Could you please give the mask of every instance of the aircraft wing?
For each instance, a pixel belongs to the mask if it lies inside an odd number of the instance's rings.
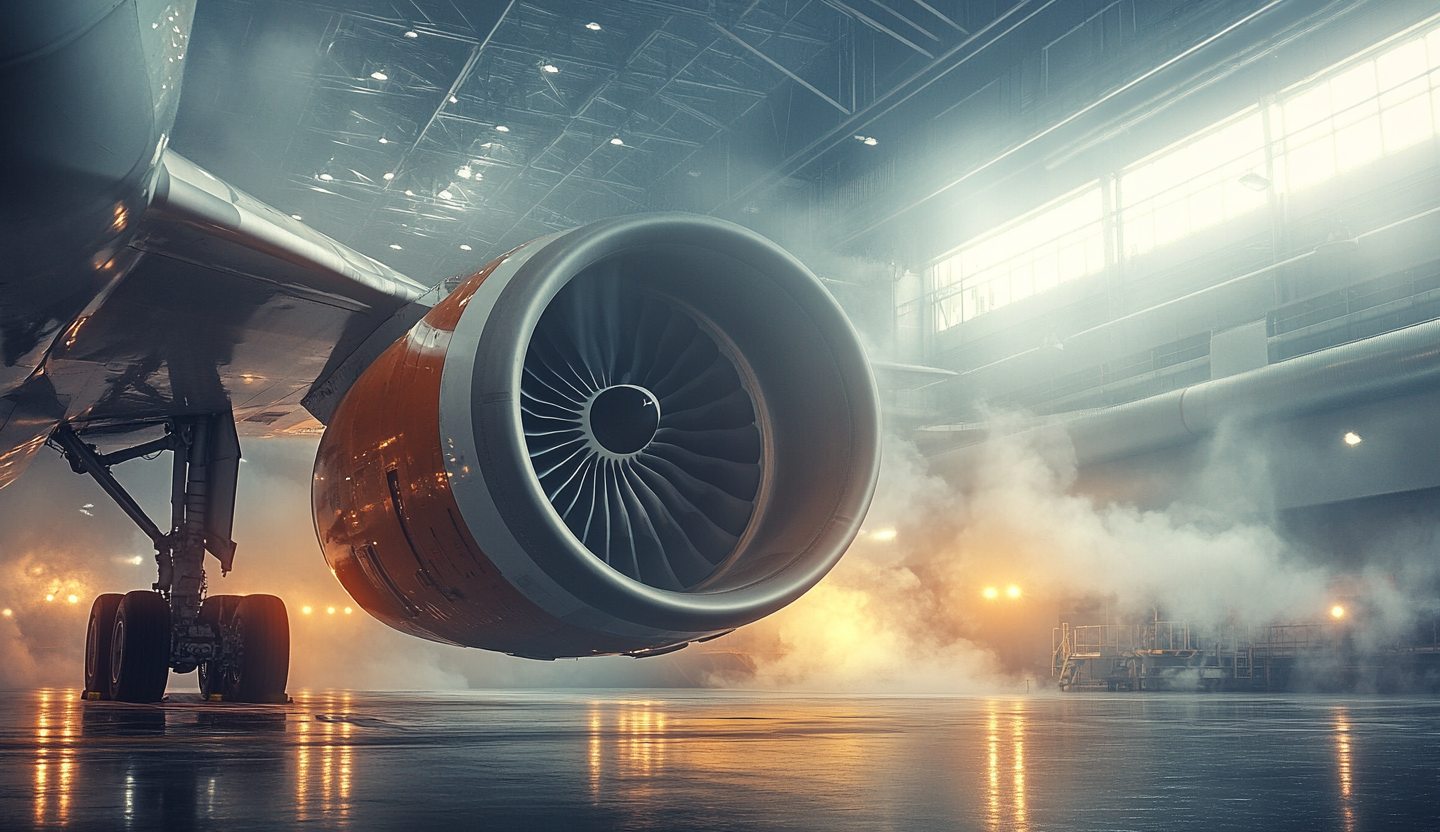
[[[68,419],[95,427],[186,413],[219,411],[232,406],[241,434],[262,435],[318,431],[321,425],[301,406],[301,398],[381,325],[428,289],[382,264],[340,244],[224,182],[168,149],[162,160],[152,202],[127,254],[137,263],[96,311],[76,324],[47,361],[48,376],[59,394],[69,396]]]

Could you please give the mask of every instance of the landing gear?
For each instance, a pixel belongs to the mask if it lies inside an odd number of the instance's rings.
[[[89,474],[154,542],[159,576],[152,590],[99,596],[92,607],[87,636],[84,698],[140,702],[158,701],[163,695],[169,671],[199,671],[201,689],[209,698],[253,702],[284,702],[289,660],[289,628],[283,601],[270,595],[206,597],[205,552],[217,557],[224,575],[232,566],[235,545],[230,539],[239,462],[239,443],[230,412],[173,418],[164,422],[165,436],[128,449],[102,455],[95,447],[84,443],[69,425],[62,425],[51,437],[77,473]],[[110,472],[111,465],[167,450],[174,452],[171,529],[163,534]]]

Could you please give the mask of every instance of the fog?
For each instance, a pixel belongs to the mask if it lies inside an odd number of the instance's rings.
[[[1075,598],[1099,598],[1118,611],[1214,624],[1320,621],[1336,596],[1338,577],[1280,534],[1268,503],[1263,455],[1221,435],[1186,498],[1160,510],[1104,501],[1077,491],[1074,458],[1064,433],[1031,433],[993,439],[942,472],[901,438],[887,437],[876,498],[858,540],[831,575],[792,606],[720,640],[653,659],[610,658],[540,662],[428,643],[392,631],[354,606],[327,568],[314,537],[307,494],[315,441],[290,439],[247,440],[238,506],[236,569],[226,578],[212,572],[210,593],[274,592],[286,601],[293,626],[291,689],[335,687],[366,689],[706,686],[807,690],[970,693],[1023,690],[1040,686],[1056,611]],[[13,611],[0,622],[0,687],[80,683],[86,613],[95,593],[145,587],[154,579],[151,547],[92,483],[71,473],[57,454],[46,450],[17,485],[1,492],[0,605]],[[1408,588],[1428,586],[1435,578],[1432,535],[1412,526],[1375,543],[1374,563],[1344,575],[1345,602],[1370,611],[1361,640],[1376,644],[1407,624],[1414,604]],[[168,458],[124,464],[115,470],[154,516],[165,516]],[[172,677],[171,691],[195,689],[192,675]],[[999,598],[985,599],[986,587],[999,589]]]

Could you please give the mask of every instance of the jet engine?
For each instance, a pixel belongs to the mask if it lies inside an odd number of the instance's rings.
[[[320,446],[312,489],[317,532],[332,570],[361,607],[396,629],[431,640],[543,659],[604,654],[653,655],[751,623],[799,598],[833,567],[857,532],[872,496],[879,458],[877,393],[866,357],[848,320],[818,279],[792,256],[759,235],[727,222],[686,215],[650,215],[612,220],[537,239],[495,260],[465,281],[367,368],[336,408]]]

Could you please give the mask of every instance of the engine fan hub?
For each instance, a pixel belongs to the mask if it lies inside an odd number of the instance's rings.
[[[585,429],[592,440],[605,450],[618,456],[628,456],[643,450],[655,437],[660,421],[660,404],[652,392],[636,385],[620,384],[603,389],[592,397],[587,404],[584,419]]]

